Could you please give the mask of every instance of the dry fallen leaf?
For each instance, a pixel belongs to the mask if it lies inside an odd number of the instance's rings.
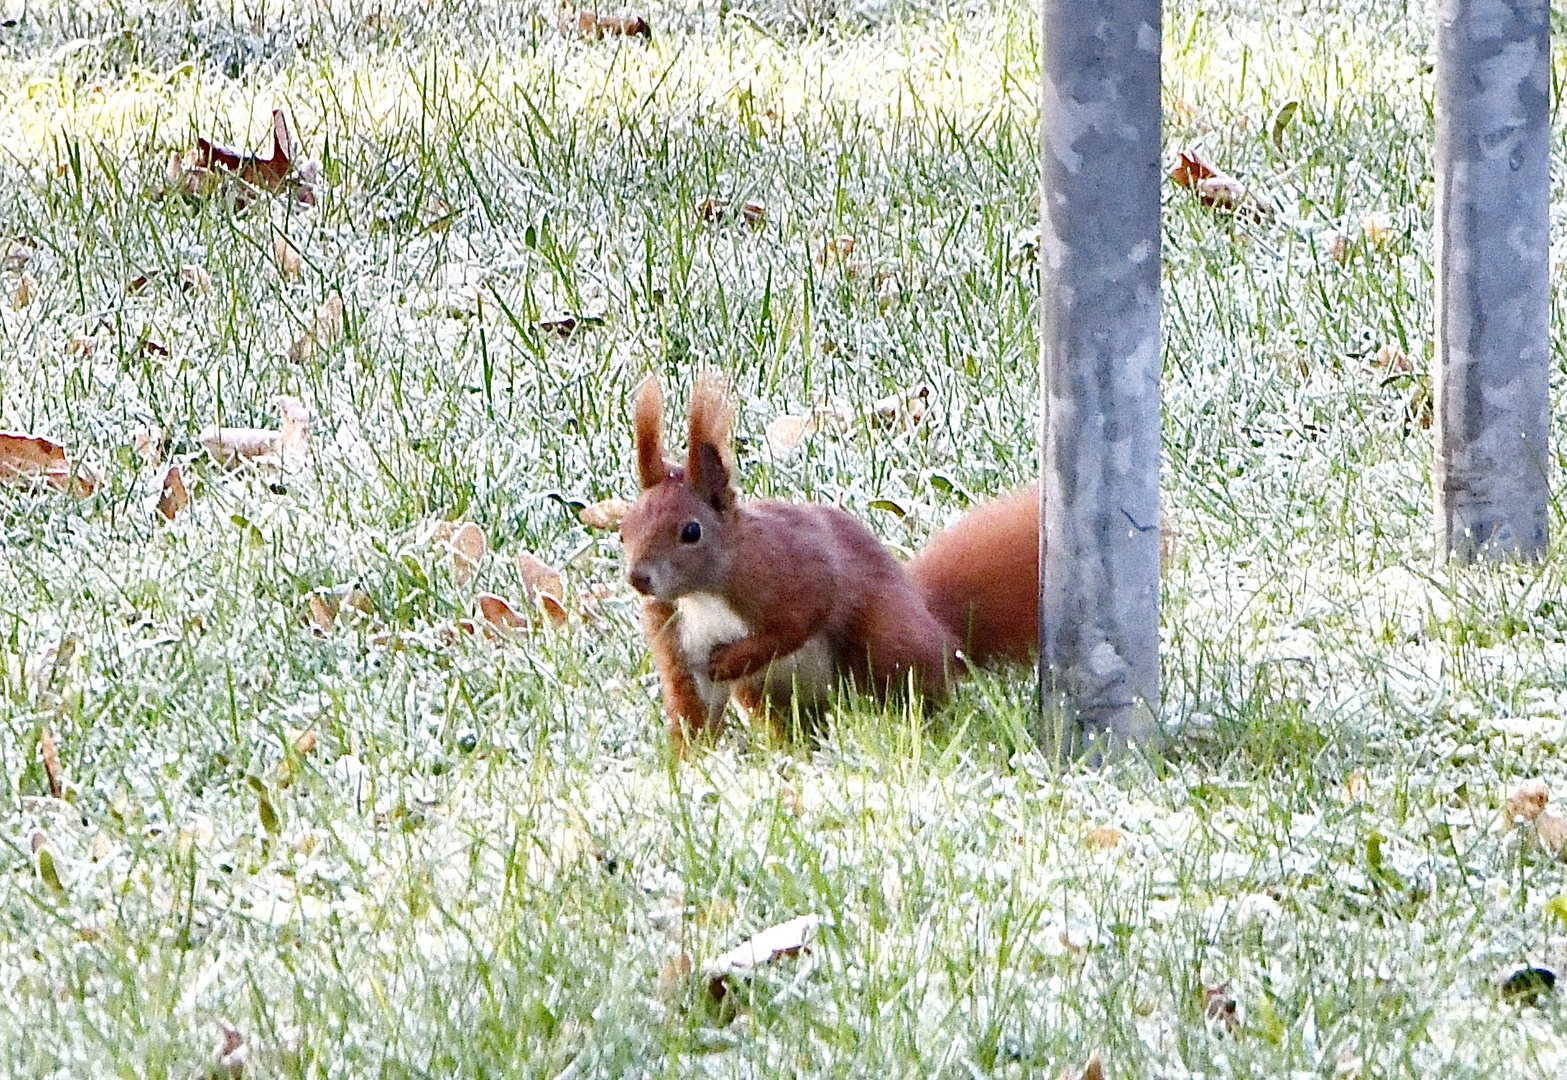
[[[565,594],[563,578],[560,572],[527,551],[520,551],[517,556],[517,568],[524,585],[529,601],[542,607],[549,619],[557,626],[563,625],[568,618],[564,603]]]
[[[1123,832],[1111,826],[1100,826],[1090,831],[1085,841],[1088,847],[1098,850],[1106,850],[1113,849],[1119,846],[1124,838]]]
[[[1534,818],[1537,835],[1543,847],[1554,857],[1562,857],[1567,848],[1567,817],[1548,805]]]
[[[236,174],[244,182],[263,189],[275,191],[281,189],[293,163],[294,144],[282,109],[274,109],[272,113],[272,130],[273,142],[271,155],[264,159],[215,144],[205,138],[198,138],[195,166],[200,169],[222,168]]]
[[[317,308],[311,329],[290,347],[289,359],[297,364],[310,358],[319,349],[328,348],[342,338],[344,330],[344,307],[341,295],[335,293]]]
[[[308,599],[306,609],[306,615],[313,628],[321,634],[329,634],[335,626],[336,612],[336,605],[329,604],[326,598],[318,594],[312,594]]]
[[[284,236],[280,234],[274,237],[274,259],[283,278],[292,279],[299,277],[302,271],[302,258],[297,248]]]
[[[583,508],[579,513],[579,519],[586,527],[607,530],[618,530],[621,521],[632,507],[632,503],[619,499],[606,499]]]
[[[664,964],[660,970],[657,983],[657,993],[662,1000],[669,1001],[676,998],[689,979],[694,969],[694,962],[689,954],[681,953]]]
[[[1369,798],[1370,792],[1368,781],[1364,770],[1354,770],[1346,780],[1344,794],[1346,803],[1353,805],[1366,802]]]
[[[308,755],[317,747],[318,737],[313,730],[305,730],[292,739],[293,750],[302,755]]]
[[[829,238],[818,253],[816,261],[818,265],[825,267],[833,261],[844,261],[854,254],[856,246],[854,236],[840,235]]]
[[[12,297],[12,310],[19,310],[29,305],[38,293],[38,285],[36,281],[31,275],[24,272],[20,276]]]
[[[573,22],[566,24],[574,27],[579,35],[591,38],[600,38],[608,36],[618,36],[651,38],[650,24],[642,16],[603,14],[585,11],[579,13]]]
[[[50,730],[46,724],[40,728],[39,741],[39,748],[47,779],[51,796],[56,799],[62,799],[64,795],[64,775]]]
[[[1374,366],[1385,371],[1391,376],[1414,373],[1414,365],[1408,354],[1395,345],[1389,343],[1381,346],[1376,353],[1372,361]]]
[[[232,1078],[237,1078],[246,1074],[247,1050],[243,1035],[227,1023],[223,1022],[223,1037],[218,1056],[218,1066]]]
[[[161,462],[168,442],[167,432],[162,427],[153,426],[137,431],[133,438],[133,452],[146,465],[156,465]]]
[[[1342,265],[1347,262],[1351,254],[1351,247],[1349,239],[1342,232],[1330,231],[1322,235],[1324,250],[1335,263]]]
[[[505,633],[526,627],[526,620],[502,597],[489,593],[480,593],[476,599],[482,616],[492,627]]]
[[[179,278],[181,288],[188,292],[193,292],[204,295],[211,292],[213,283],[209,273],[201,266],[194,264],[186,264],[181,266]]]
[[[1542,779],[1534,778],[1522,782],[1513,789],[1506,798],[1505,807],[1505,820],[1509,827],[1533,821],[1543,812],[1550,798],[1548,786]]]
[[[1369,245],[1375,248],[1384,248],[1390,244],[1393,236],[1390,219],[1387,214],[1378,212],[1368,216],[1362,223],[1362,234]]]
[[[731,975],[746,976],[759,967],[783,957],[794,956],[805,950],[811,937],[820,926],[832,924],[825,916],[813,913],[797,917],[760,931],[738,946],[714,958],[702,970],[710,991],[714,998],[723,996],[725,979]]]
[[[1097,1053],[1092,1055],[1080,1074],[1074,1078],[1073,1071],[1070,1067],[1064,1068],[1060,1076],[1060,1080],[1105,1080],[1105,1073],[1099,1057]]]
[[[177,464],[171,464],[166,470],[161,486],[160,496],[156,506],[158,513],[167,520],[172,520],[189,505],[190,499],[188,490],[184,482],[180,468]]]
[[[1217,210],[1234,211],[1244,209],[1255,217],[1265,216],[1269,211],[1248,193],[1244,185],[1237,179],[1222,172],[1211,164],[1197,150],[1183,150],[1178,152],[1177,164],[1168,174],[1173,184],[1193,190],[1202,204]]]
[[[0,433],[0,483],[22,486],[33,486],[41,483],[59,491],[66,491],[78,498],[88,497],[97,490],[100,480],[92,471],[79,464],[73,466],[61,444],[45,437],[19,433]]]
[[[487,552],[486,539],[482,529],[474,523],[466,522],[455,527],[446,541],[446,546],[450,553],[455,581],[465,586],[475,575],[484,562]]]
[[[765,439],[770,450],[776,455],[782,457],[793,453],[816,430],[815,416],[785,415],[776,418],[768,424],[765,430]]]
[[[274,400],[281,416],[280,428],[276,430],[247,428],[209,427],[198,434],[198,441],[221,466],[234,467],[244,462],[257,462],[274,457],[279,463],[304,456],[308,449],[309,413],[301,401],[293,397],[281,396]]]
[[[872,406],[871,417],[873,425],[879,427],[898,427],[907,428],[916,426],[924,419],[930,388],[925,384],[911,389],[885,397],[874,402]]]
[[[1238,1034],[1241,1029],[1237,1014],[1237,1004],[1229,993],[1229,983],[1216,986],[1203,988],[1205,1015],[1209,1020],[1221,1020],[1230,1034]]]
[[[34,238],[26,236],[11,237],[3,242],[7,252],[0,262],[0,270],[13,272],[23,270],[37,249],[38,243]]]

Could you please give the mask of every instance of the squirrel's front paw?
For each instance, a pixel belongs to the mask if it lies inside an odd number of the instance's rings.
[[[710,654],[707,665],[707,675],[713,682],[728,682],[743,678],[751,673],[748,654],[743,640],[718,646]]]

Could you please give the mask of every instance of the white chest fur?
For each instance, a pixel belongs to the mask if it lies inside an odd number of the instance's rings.
[[[705,658],[717,646],[741,639],[748,634],[748,627],[728,603],[719,596],[711,593],[693,593],[676,600],[676,606],[680,616],[678,630],[682,651],[690,658]]]
[[[708,680],[703,662],[716,647],[744,638],[749,632],[748,626],[724,599],[712,593],[693,593],[676,601],[679,618],[679,640],[701,694],[721,702],[727,691]],[[832,650],[827,639],[818,634],[789,656],[779,658],[769,667],[764,677],[765,693],[780,705],[793,696],[804,706],[825,701],[831,690],[835,675]]]

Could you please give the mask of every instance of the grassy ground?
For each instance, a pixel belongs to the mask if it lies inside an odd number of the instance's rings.
[[[1496,984],[1518,963],[1567,964],[1567,871],[1504,825],[1503,795],[1526,776],[1567,786],[1567,608],[1560,554],[1534,569],[1433,570],[1423,392],[1431,351],[1430,10],[1381,0],[1295,7],[1172,3],[1165,23],[1168,142],[1199,147],[1275,209],[1264,221],[1222,219],[1173,191],[1166,212],[1166,514],[1176,533],[1165,590],[1166,758],[1056,776],[1029,748],[1029,673],[982,679],[934,720],[845,709],[821,745],[780,751],[735,735],[697,763],[671,764],[614,537],[579,525],[576,506],[631,492],[626,396],[649,370],[682,389],[702,363],[728,372],[742,393],[743,483],[752,492],[841,501],[900,546],[1034,470],[1034,12],[1004,0],[966,8],[653,6],[651,43],[561,36],[552,12],[487,0],[27,5],[5,0],[0,38],[0,233],[26,239],[0,275],[0,427],[54,435],[104,476],[92,499],[9,489],[0,503],[0,1072],[17,1076],[220,1076],[226,1026],[251,1076],[1052,1075],[1097,1050],[1118,1077],[1557,1075],[1567,1060],[1567,1012],[1503,1001]],[[171,193],[167,162],[202,136],[263,147],[273,107],[284,107],[321,174],[317,203]],[[773,965],[714,1005],[677,958],[701,964],[761,928],[810,911],[831,917],[810,958]],[[570,621],[499,640],[458,630],[484,590],[524,603],[514,554],[525,549],[565,568]],[[300,397],[313,417],[309,454],[277,468],[220,469],[196,441],[209,423],[276,426],[279,394]],[[161,471],[134,449],[156,427],[194,496],[172,523],[153,513]],[[492,553],[469,581],[430,538],[434,522],[478,523]],[[769,422],[828,402],[845,415],[788,453],[763,437]],[[872,423],[870,402],[922,383],[930,388],[928,416],[914,429]],[[346,331],[297,362],[289,352],[333,295],[343,300]],[[307,619],[311,596],[353,587],[369,598],[323,631]],[[707,198],[765,204],[762,226],[701,220]],[[68,797],[52,800],[39,742],[46,727],[59,751]],[[566,341],[539,326],[567,313],[582,324]],[[302,257],[295,277],[278,265],[279,237]]]

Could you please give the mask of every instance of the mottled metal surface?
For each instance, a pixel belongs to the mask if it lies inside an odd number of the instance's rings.
[[[1547,0],[1445,0],[1439,11],[1436,115],[1437,137],[1436,263],[1437,329],[1435,486],[1439,554],[1469,561],[1480,554],[1540,557],[1546,545],[1548,489],[1549,267],[1549,6]]]
[[[1042,491],[1045,544],[1041,580],[1042,680],[1048,738],[1053,727],[1068,742],[1085,735],[1090,748],[1148,744],[1156,740],[1159,693],[1160,187],[1160,4],[1155,0],[1044,0],[1041,228],[1041,377],[1044,408]]]

